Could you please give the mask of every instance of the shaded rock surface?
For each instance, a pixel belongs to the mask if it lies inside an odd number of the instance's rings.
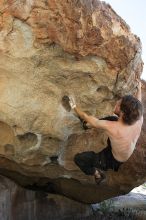
[[[108,4],[97,0],[61,1],[50,0],[22,1],[7,1],[1,0],[0,5],[0,125],[0,173],[14,180],[22,186],[35,185],[39,187],[48,182],[53,184],[54,191],[80,201],[88,203],[100,202],[111,197],[126,193],[136,186],[144,182],[146,178],[146,140],[145,136],[146,130],[145,120],[146,116],[144,111],[144,123],[141,136],[133,155],[120,169],[118,173],[110,171],[106,172],[107,179],[103,184],[97,187],[94,182],[94,178],[83,174],[74,163],[73,158],[76,153],[89,150],[99,151],[105,147],[107,138],[102,131],[93,129],[84,131],[80,121],[72,111],[68,111],[62,104],[62,98],[66,95],[73,95],[81,109],[90,114],[101,117],[111,114],[115,103],[123,94],[136,94],[136,76],[140,76],[142,71],[141,48],[141,43],[138,37],[131,33],[128,26],[112,9]],[[146,86],[143,91],[144,108],[146,108]]]
[[[62,196],[51,194],[46,195],[46,194],[40,192],[36,192],[22,188],[15,184],[15,183],[4,177],[0,176],[0,219],[3,220],[27,220],[25,219],[34,220],[46,220],[48,219],[55,220],[68,218],[67,219],[74,217],[73,216],[77,218],[91,216],[89,215],[93,214],[91,207],[87,205],[74,201]]]
[[[77,202],[63,196],[58,195],[54,194],[47,194],[40,191],[34,191],[25,189],[19,186],[12,181],[6,178],[7,177],[0,176],[0,220],[27,220],[25,219],[33,220],[49,220],[47,219],[56,220],[61,219],[61,220],[84,219],[96,220],[99,219],[121,219],[121,220],[125,219],[129,220],[131,219],[140,220],[144,220],[146,215],[145,207],[142,207],[142,195],[140,197],[135,194],[127,195],[112,199],[110,204],[108,200],[103,203],[97,204],[93,206]],[[137,207],[134,203],[134,201],[137,201]],[[139,208],[141,211],[134,211]],[[126,207],[125,210],[123,210],[123,207]],[[133,208],[130,211],[129,207]],[[143,196],[143,203],[145,199]],[[139,202],[141,202],[140,207],[139,206]],[[126,206],[125,206],[124,202],[126,202]],[[126,200],[128,196],[128,201]]]

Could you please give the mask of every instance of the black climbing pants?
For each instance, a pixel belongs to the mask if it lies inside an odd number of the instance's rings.
[[[108,137],[107,143],[107,147],[100,152],[98,153],[93,152],[95,151],[88,151],[76,154],[74,158],[74,161],[79,168],[87,175],[94,175],[96,168],[100,169],[105,171],[109,169],[113,169],[114,171],[118,171],[119,168],[122,163],[122,162],[117,161],[113,156],[111,149],[111,143],[109,138]],[[116,121],[119,119],[115,116],[108,116],[104,118],[99,119],[101,120],[105,120]]]

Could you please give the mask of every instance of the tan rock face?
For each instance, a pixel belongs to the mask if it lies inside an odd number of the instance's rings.
[[[145,179],[144,171],[146,167],[145,158],[145,125],[143,128],[142,135],[139,142],[138,147],[133,155],[128,162],[123,165],[118,173],[107,171],[107,182],[97,188],[92,177],[87,176],[78,169],[73,160],[74,154],[87,150],[93,150],[97,152],[104,148],[106,144],[107,137],[100,131],[93,129],[85,131],[82,127],[79,119],[72,111],[68,111],[62,103],[62,98],[66,95],[72,95],[75,97],[77,104],[82,110],[98,117],[102,117],[111,114],[115,103],[117,99],[126,94],[134,94],[136,91],[136,84],[135,77],[140,76],[142,71],[141,48],[140,40],[130,32],[129,28],[125,22],[114,12],[110,6],[103,2],[97,1],[82,0],[76,1],[67,0],[59,1],[52,0],[44,1],[37,0],[35,1],[0,1],[0,8],[0,122],[0,139],[1,173],[12,178],[9,171],[14,172],[13,179],[24,186],[30,183],[28,180],[20,181],[18,173],[25,176],[46,177],[54,184],[56,191],[84,202],[89,202],[102,201],[103,199],[127,192],[136,185],[142,183]],[[32,178],[32,182],[38,181]],[[88,192],[86,196],[84,191]],[[140,162],[137,158],[141,158]],[[111,190],[110,194],[108,186]],[[96,195],[93,191],[97,191]]]

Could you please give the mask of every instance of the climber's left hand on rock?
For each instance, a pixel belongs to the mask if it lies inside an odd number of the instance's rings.
[[[73,109],[77,106],[76,105],[75,101],[73,97],[69,96],[69,103],[72,109]]]

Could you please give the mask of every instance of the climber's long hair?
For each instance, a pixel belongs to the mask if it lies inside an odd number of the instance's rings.
[[[143,107],[141,102],[136,98],[131,95],[127,95],[123,97],[121,103],[120,108],[123,113],[123,117],[122,118],[124,123],[130,125],[134,124],[137,120],[139,120],[143,113]]]

